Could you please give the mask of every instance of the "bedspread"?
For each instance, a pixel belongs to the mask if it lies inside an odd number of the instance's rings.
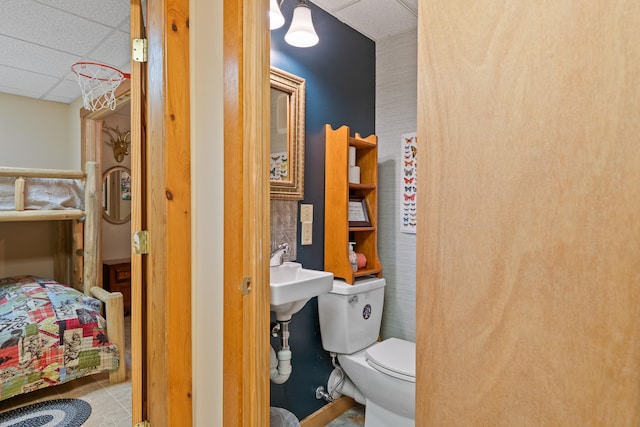
[[[99,312],[101,302],[74,289],[54,281],[30,276],[18,276],[0,279],[0,400],[19,394],[62,383],[84,376],[116,369],[119,363],[117,348],[107,340],[106,321]]]

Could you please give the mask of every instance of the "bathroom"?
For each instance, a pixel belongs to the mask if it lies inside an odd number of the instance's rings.
[[[297,228],[296,260],[306,268],[323,270],[324,234],[324,159],[324,124],[330,124],[334,128],[346,125],[364,137],[375,133],[378,137],[378,178],[379,182],[378,211],[378,249],[386,284],[384,313],[381,334],[383,338],[394,337],[415,341],[415,234],[401,232],[400,207],[401,135],[416,131],[417,45],[417,28],[375,43],[316,6],[310,3],[315,29],[323,35],[320,43],[310,49],[294,48],[283,41],[288,25],[271,32],[271,65],[306,79],[306,133],[304,173],[304,199],[299,202],[272,200],[272,247],[280,243],[278,236],[292,226]],[[333,368],[328,352],[323,350],[319,330],[317,303],[315,297],[299,312],[294,315],[289,327],[293,370],[289,379],[282,385],[270,383],[271,406],[286,408],[302,420],[328,403],[315,397],[317,386],[325,386]],[[312,245],[300,245],[299,204],[313,204]],[[284,2],[283,12],[286,17],[293,7]],[[271,338],[273,349],[278,350],[279,338]]]

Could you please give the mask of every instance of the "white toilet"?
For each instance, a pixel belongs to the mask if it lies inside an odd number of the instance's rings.
[[[352,286],[341,280],[334,280],[333,288],[329,293],[318,296],[319,319],[323,348],[335,355],[348,378],[342,379],[342,374],[336,370],[331,374],[328,387],[330,392],[338,383],[337,392],[352,397],[358,402],[365,405],[365,427],[415,427],[415,343],[393,338],[378,342],[383,308],[385,279],[381,278],[358,279]]]

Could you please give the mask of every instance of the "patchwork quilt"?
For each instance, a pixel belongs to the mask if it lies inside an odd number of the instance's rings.
[[[17,276],[0,279],[0,400],[46,387],[64,383],[83,376],[117,369],[119,361],[117,347],[108,341],[106,330],[106,320],[100,314],[100,301],[55,281],[29,276]]]

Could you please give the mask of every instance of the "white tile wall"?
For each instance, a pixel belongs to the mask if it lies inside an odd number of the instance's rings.
[[[401,170],[401,134],[417,131],[417,30],[376,42],[376,133],[379,139],[379,231],[378,242],[380,258],[383,268],[383,275],[387,281],[381,338],[395,337],[415,341],[416,319],[415,295],[416,279],[416,235],[400,233],[399,196],[399,182]]]

